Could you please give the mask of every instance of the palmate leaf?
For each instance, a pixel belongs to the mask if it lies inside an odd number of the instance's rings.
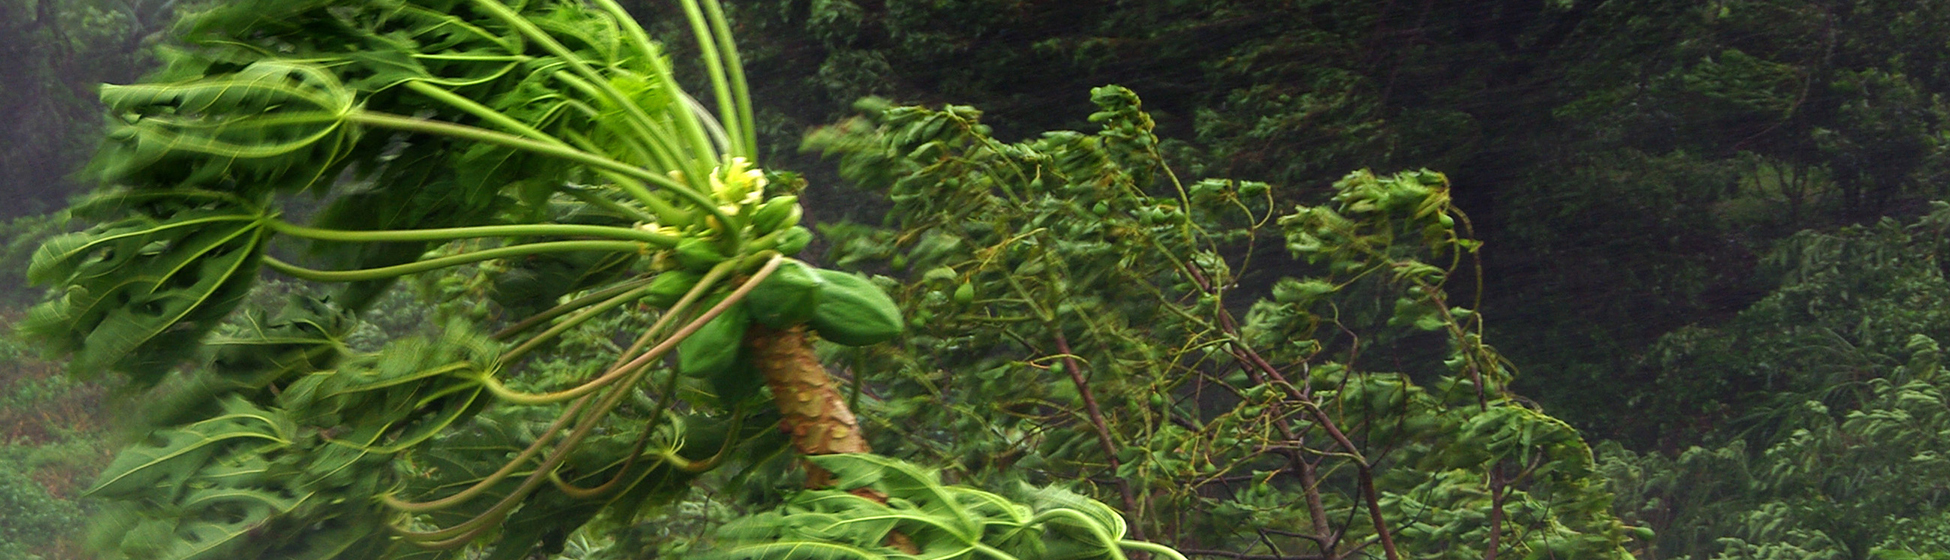
[[[268,457],[284,457],[293,448],[280,441],[261,445],[216,444],[201,450],[215,456],[189,477],[166,481],[175,495],[165,501],[169,516],[142,515],[143,520],[132,530],[109,537],[119,540],[119,549],[130,557],[145,560],[209,560],[246,557],[295,557],[291,555],[266,556],[262,553],[292,536],[308,541],[310,530],[292,534],[279,530],[280,517],[311,505],[318,494],[315,489],[295,490],[282,475],[291,469]],[[277,425],[272,431],[283,436],[293,429],[278,411],[258,409],[234,397],[226,402],[220,415],[196,426],[234,425],[254,419]],[[161,498],[155,492],[143,494],[150,499]],[[186,463],[179,462],[170,466],[181,469]]]
[[[247,556],[250,549],[263,547],[254,533],[272,521],[273,517],[291,511],[305,499],[280,495],[264,490],[232,488],[211,488],[190,493],[179,505],[194,514],[177,527],[175,540],[157,557],[162,560],[215,560]]]
[[[50,240],[31,259],[29,281],[63,286],[57,298],[34,307],[21,325],[22,331],[46,343],[50,351],[75,353],[72,368],[83,373],[115,369],[149,382],[195,350],[195,342],[236,306],[254,280],[257,262],[266,235],[255,211],[231,207],[185,209],[162,218],[130,217]]]
[[[934,472],[899,460],[870,454],[842,454],[807,457],[837,475],[836,489],[870,487],[886,495],[886,504],[841,490],[809,490],[793,495],[780,509],[747,516],[722,526],[717,533],[719,547],[696,554],[700,560],[846,560],[893,558],[941,560],[974,558],[1060,560],[1112,558],[1123,533],[1123,521],[1109,506],[1061,489],[1024,489],[1028,503],[1018,503],[999,495],[967,487],[942,485]],[[888,544],[888,537],[896,531],[908,538],[919,551],[906,553]]]
[[[1058,508],[1064,508],[1077,511],[1090,518],[1100,527],[1107,529],[1109,536],[1115,539],[1123,539],[1129,529],[1123,516],[1106,504],[1060,487],[1048,487],[1036,488],[1024,483],[1020,489],[1029,505],[1036,511],[1045,511]]]
[[[481,410],[488,403],[473,375],[492,361],[493,345],[478,335],[456,326],[434,341],[414,336],[397,340],[378,353],[347,359],[335,369],[315,372],[291,384],[279,397],[279,402],[305,421],[344,428],[349,433],[334,440],[334,446],[359,452],[345,457],[344,462],[358,461],[365,454],[389,455],[422,443],[450,426]]]
[[[94,164],[107,181],[231,190],[254,194],[277,188],[302,189],[332,178],[357,137],[357,130],[343,123],[355,105],[355,93],[325,69],[312,65],[270,60],[253,63],[236,72],[177,83],[104,86],[101,100],[121,119],[111,129]]]
[[[283,56],[334,66],[349,87],[366,92],[379,91],[408,80],[425,79],[447,86],[476,85],[494,80],[513,67],[509,55],[520,54],[524,43],[512,30],[483,28],[479,17],[470,18],[464,2],[442,1],[384,2],[334,0],[235,0],[197,15],[189,24],[186,39],[208,50],[204,56],[215,59],[255,60]],[[417,55],[444,55],[440,58],[425,58]]]
[[[834,488],[847,489],[871,486],[886,493],[891,500],[901,500],[924,512],[934,521],[930,523],[965,540],[979,540],[983,528],[975,514],[969,511],[948,488],[939,482],[938,475],[911,464],[888,457],[868,454],[837,454],[808,457],[811,461],[835,474]]]
[[[293,428],[281,414],[261,409],[237,397],[232,397],[223,403],[221,415],[179,428],[160,430],[136,445],[124,450],[111,462],[88,492],[95,495],[118,496],[147,492],[156,487],[175,489],[201,469],[214,453],[229,445],[253,441],[278,446],[288,442]]]
[[[334,364],[344,351],[342,337],[356,322],[351,315],[324,300],[293,294],[287,304],[273,317],[260,313],[248,313],[234,324],[222,330],[209,341],[215,356],[210,365],[212,372],[244,387],[261,387],[275,381],[325,369]]]

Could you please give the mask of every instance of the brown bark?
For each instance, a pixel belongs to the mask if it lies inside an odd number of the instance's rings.
[[[868,453],[872,451],[861,432],[856,419],[833,380],[816,358],[804,326],[778,330],[755,324],[748,329],[745,341],[754,363],[771,389],[775,405],[781,414],[780,428],[789,435],[795,449],[806,456],[845,453]],[[808,487],[825,487],[832,483],[831,474],[808,463]]]
[[[779,330],[752,323],[748,328],[744,341],[753,361],[772,393],[775,406],[781,414],[780,429],[789,434],[793,447],[804,456],[849,453],[870,453],[871,449],[858,426],[858,422],[830,375],[819,362],[803,325]],[[823,488],[833,485],[833,474],[807,461],[807,488]],[[907,535],[897,531],[888,535],[886,544],[911,554],[919,553],[919,549]],[[871,488],[862,486],[849,492],[885,504],[888,497]]]

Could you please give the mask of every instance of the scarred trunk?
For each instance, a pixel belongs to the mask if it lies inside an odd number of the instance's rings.
[[[867,453],[872,451],[861,432],[856,419],[834,381],[817,360],[804,326],[797,326],[782,330],[753,325],[747,332],[745,341],[756,366],[763,375],[781,415],[780,428],[789,434],[796,450],[806,456],[845,453]],[[830,473],[809,464],[807,486],[816,488],[828,486],[832,482]]]
[[[870,453],[871,449],[859,428],[857,420],[831,377],[818,361],[804,325],[779,330],[753,324],[748,328],[745,341],[754,363],[763,376],[773,395],[775,406],[781,414],[780,428],[788,434],[795,449],[805,456],[846,453]],[[808,462],[806,486],[810,488],[828,488],[834,481],[831,473]],[[910,554],[918,553],[919,549],[907,535],[897,531],[888,535],[886,544]],[[854,494],[885,504],[888,497],[868,487],[850,490]]]

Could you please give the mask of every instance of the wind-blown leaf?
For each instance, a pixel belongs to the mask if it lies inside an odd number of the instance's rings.
[[[1038,512],[1059,508],[1071,509],[1079,512],[1093,520],[1108,531],[1109,536],[1115,539],[1123,539],[1129,529],[1123,516],[1106,504],[1059,487],[1034,488],[1025,484],[1022,488],[1029,504]],[[1064,522],[1074,522],[1065,518]]]
[[[810,461],[834,473],[836,478],[834,487],[844,489],[871,486],[886,493],[889,498],[907,501],[932,517],[942,521],[942,528],[965,540],[978,540],[983,528],[948,489],[939,482],[937,475],[910,464],[887,457],[867,454],[836,454],[808,457]]]
[[[895,557],[929,560],[999,558],[998,553],[1026,560],[1077,560],[1110,558],[1124,530],[1122,518],[1106,505],[1062,489],[1022,489],[1029,503],[1020,503],[979,489],[941,484],[935,473],[897,459],[867,454],[818,455],[807,459],[837,475],[836,488],[871,488],[886,494],[886,504],[842,490],[806,490],[793,495],[778,510],[750,515],[728,523],[717,531],[719,547],[701,554],[702,559],[775,560],[817,560]],[[903,553],[887,543],[890,536],[897,531],[919,549]]]
[[[255,440],[281,444],[287,441],[289,427],[277,416],[234,397],[224,403],[222,415],[181,428],[158,431],[140,444],[124,450],[109,465],[88,492],[95,495],[118,496],[147,491],[151,487],[175,488],[198,471],[209,458],[223,446],[244,441]]]
[[[262,60],[233,73],[179,83],[103,87],[102,101],[123,118],[111,131],[96,164],[107,180],[156,183],[260,193],[276,188],[300,189],[333,179],[357,132],[343,121],[353,109],[356,96],[330,72],[312,65]]]
[[[255,279],[255,267],[265,234],[254,213],[237,210],[187,210],[160,220],[136,216],[49,241],[34,257],[29,276],[38,282],[65,284],[60,298],[36,306],[22,324],[23,331],[48,343],[51,350],[76,352],[73,368],[87,373],[111,368],[135,375],[140,379],[152,379],[194,351],[196,341],[234,307]]]
[[[341,338],[354,323],[352,316],[326,301],[294,294],[276,317],[266,317],[259,313],[247,313],[238,323],[220,332],[209,341],[216,354],[210,366],[214,373],[248,387],[259,387],[271,382],[321,370],[333,365],[344,351]]]
[[[720,556],[731,559],[767,560],[885,560],[888,555],[863,548],[830,543],[797,541],[795,542],[763,543],[742,545],[720,551],[714,557]]]
[[[295,509],[304,499],[279,496],[264,490],[215,488],[191,492],[179,505],[193,514],[175,530],[177,539],[157,558],[165,560],[215,560],[245,556],[251,548],[262,548],[262,543],[255,542],[254,533],[272,521],[273,517]]]

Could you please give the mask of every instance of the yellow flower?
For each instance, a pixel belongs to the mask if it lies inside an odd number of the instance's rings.
[[[752,168],[750,162],[742,157],[732,157],[728,165],[714,168],[710,180],[713,192],[719,201],[729,204],[727,212],[736,212],[737,208],[758,203],[763,197],[763,190],[767,183],[762,170]]]

